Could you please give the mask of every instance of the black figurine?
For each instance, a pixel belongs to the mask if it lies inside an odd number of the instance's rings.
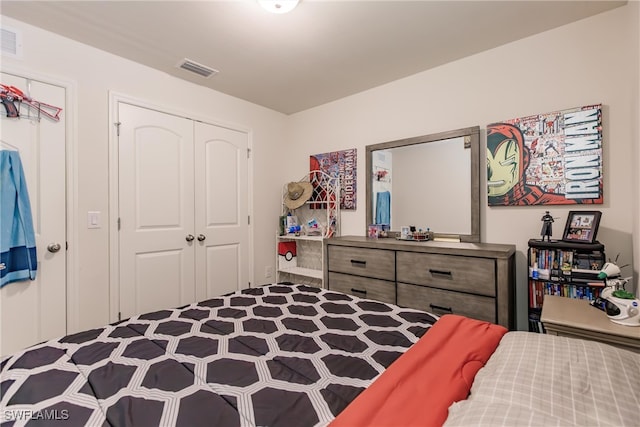
[[[541,241],[544,241],[546,236],[548,242],[549,241],[552,234],[552,224],[554,221],[553,217],[550,215],[549,211],[546,211],[545,215],[540,219],[543,221],[543,225],[540,233],[542,237]]]

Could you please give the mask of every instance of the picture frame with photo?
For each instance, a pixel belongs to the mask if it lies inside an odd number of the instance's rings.
[[[592,243],[596,242],[597,234],[601,217],[601,211],[569,211],[562,240],[566,242],[585,243]]]

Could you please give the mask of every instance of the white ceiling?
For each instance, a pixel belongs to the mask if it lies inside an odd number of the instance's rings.
[[[347,1],[303,0],[293,12],[285,15],[271,14],[261,9],[254,0],[215,1],[1,1],[2,14],[149,66],[185,80],[288,114],[294,113],[356,93],[504,44],[621,6],[627,1],[521,1]],[[219,74],[206,79],[175,67],[184,57],[218,70]]]

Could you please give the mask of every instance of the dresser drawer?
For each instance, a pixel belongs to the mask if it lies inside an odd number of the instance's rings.
[[[466,294],[427,287],[401,283],[397,283],[397,304],[400,306],[418,309],[439,315],[450,314],[456,314],[465,316],[480,320],[496,323],[496,302],[494,298],[477,295]]]
[[[330,272],[329,277],[328,289],[349,294],[363,298],[378,300],[383,302],[395,304],[396,300],[396,294],[395,283],[381,280],[362,277],[349,275],[340,273]]]
[[[387,250],[328,245],[328,271],[345,273],[393,281],[395,280],[395,252]]]
[[[461,256],[407,252],[397,252],[397,281],[402,282],[428,286],[489,296],[493,297],[496,293],[495,286],[495,263],[493,259],[479,258]]]

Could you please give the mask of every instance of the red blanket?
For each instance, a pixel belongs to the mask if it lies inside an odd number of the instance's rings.
[[[474,378],[478,370],[486,363],[507,330],[501,326],[456,315],[445,315],[434,324],[423,337],[398,359],[370,386],[363,392],[331,423],[330,427],[383,426],[441,426],[447,418],[449,405],[467,397]]]

